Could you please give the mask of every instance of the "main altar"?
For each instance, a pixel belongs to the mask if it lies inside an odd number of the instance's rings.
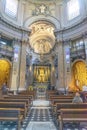
[[[33,68],[33,82],[36,83],[49,83],[50,82],[51,72],[51,66],[47,65],[42,66],[44,65],[34,65]]]

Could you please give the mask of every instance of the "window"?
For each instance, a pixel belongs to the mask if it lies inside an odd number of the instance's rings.
[[[17,15],[17,11],[18,5],[18,0],[6,0],[5,9],[5,13],[13,17],[14,19]]]
[[[79,0],[69,0],[67,4],[68,14],[68,20],[71,20],[76,17],[80,14],[80,9]]]

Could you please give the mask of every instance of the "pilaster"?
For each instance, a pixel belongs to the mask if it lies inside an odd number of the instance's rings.
[[[71,69],[70,56],[70,43],[71,41],[70,40],[66,40],[65,42],[64,40],[64,64],[65,70],[64,68],[65,72],[65,76],[64,74],[65,78],[64,79],[65,81],[65,89],[67,90],[69,84],[71,79]]]
[[[21,41],[21,45],[20,58],[20,67],[19,76],[20,76],[19,89],[17,90],[25,90],[25,81],[26,67],[26,47],[27,41],[23,40]]]
[[[11,85],[10,89],[16,91],[18,90],[19,78],[19,71],[20,57],[20,41],[16,40],[13,41],[14,54],[13,59],[12,72]]]
[[[60,90],[64,90],[65,89],[64,86],[65,88],[64,79],[64,53],[63,46],[62,42],[59,42],[58,45],[58,78],[56,86],[57,90],[60,89]]]

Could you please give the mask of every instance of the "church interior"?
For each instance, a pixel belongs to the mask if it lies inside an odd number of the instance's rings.
[[[63,130],[87,130],[87,0],[24,0],[0,0],[0,130]],[[75,97],[76,99],[77,102],[73,102]],[[83,100],[77,101],[79,99]]]

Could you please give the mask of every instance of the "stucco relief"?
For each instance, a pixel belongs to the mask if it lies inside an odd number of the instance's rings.
[[[44,54],[49,53],[52,48],[54,47],[55,43],[54,29],[55,29],[53,25],[52,24],[45,21],[39,21],[37,22],[36,22],[29,27],[30,30],[31,28],[31,32],[29,40],[30,40],[30,44],[32,48],[34,51],[35,52],[40,54]]]
[[[34,49],[36,53],[44,54],[45,53],[49,53],[50,49],[51,49],[48,41],[44,39],[40,39],[42,40],[38,40],[34,46]]]
[[[41,4],[34,7],[36,8],[33,10],[32,11],[32,15],[46,15],[51,13],[48,6],[44,5],[45,4]]]

